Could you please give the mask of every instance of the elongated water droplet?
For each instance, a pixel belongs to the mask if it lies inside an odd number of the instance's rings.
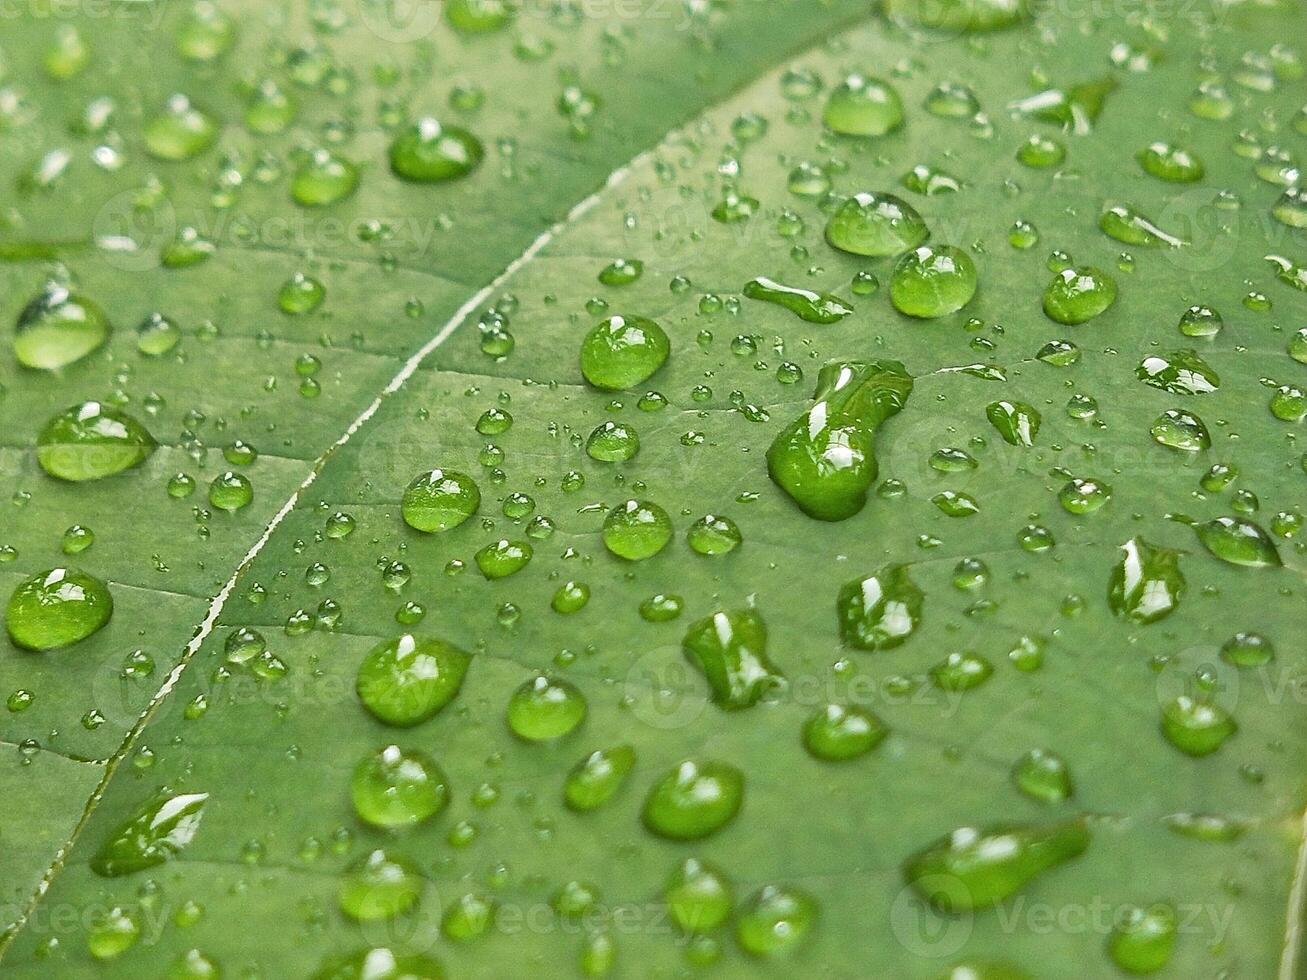
[[[989,404],[986,409],[986,417],[1005,441],[1014,446],[1032,447],[1038,433],[1042,419],[1040,413],[1030,404],[1020,401],[1001,400]]]
[[[1163,244],[1173,247],[1180,247],[1186,244],[1183,240],[1166,232],[1150,219],[1133,206],[1128,204],[1117,204],[1106,207],[1100,215],[1099,226],[1104,233],[1116,240],[1130,245],[1145,246]]]
[[[709,685],[713,702],[724,708],[731,710],[752,706],[769,691],[785,683],[783,676],[766,655],[767,630],[761,616],[756,610],[746,609],[733,612],[720,612],[691,624],[682,641],[683,652],[687,660],[702,672]]]
[[[743,292],[747,298],[772,303],[787,309],[806,322],[821,324],[835,323],[854,312],[853,308],[834,295],[785,285],[766,277],[757,277],[745,285]]]
[[[1236,517],[1220,517],[1210,521],[1195,525],[1194,529],[1200,541],[1211,554],[1228,563],[1248,567],[1279,567],[1282,562],[1274,542],[1262,528],[1250,520]]]
[[[173,858],[192,841],[199,827],[208,796],[207,792],[175,795],[161,794],[147,801],[130,817],[111,832],[89,863],[93,872],[104,877],[117,877],[159,865]]]
[[[1199,180],[1204,176],[1204,167],[1197,157],[1185,149],[1163,142],[1154,142],[1140,150],[1136,157],[1146,173],[1169,182],[1187,183]]]
[[[1016,24],[1027,16],[1028,6],[1020,0],[886,0],[885,13],[892,21],[900,26],[921,28],[941,32],[945,37],[959,32],[978,33],[1002,29]]]
[[[879,469],[874,454],[874,435],[881,423],[901,410],[913,388],[913,381],[901,363],[894,361],[832,361],[820,370],[812,408],[781,430],[767,452],[768,472],[774,482],[809,516],[828,521],[843,520],[859,512]]]
[[[1091,842],[1085,822],[1077,820],[1060,824],[1004,826],[985,828],[961,827],[913,855],[904,865],[904,880],[940,911],[958,913],[994,904],[1012,895],[1038,874],[1079,856]]]
[[[52,476],[67,481],[88,481],[108,477],[141,464],[154,452],[157,444],[145,427],[127,414],[98,402],[88,401],[59,413],[43,426],[37,438],[37,457],[43,470]]]
[[[1157,388],[1175,394],[1205,394],[1218,390],[1221,381],[1214,369],[1193,349],[1181,349],[1162,355],[1156,354],[1145,357],[1136,370],[1136,377]]]

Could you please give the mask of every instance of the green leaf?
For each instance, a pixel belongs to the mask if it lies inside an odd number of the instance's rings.
[[[585,17],[467,2],[386,17],[384,5],[112,5],[113,17],[7,20],[0,84],[0,178],[17,190],[0,226],[0,269],[11,323],[52,278],[92,301],[115,327],[106,345],[53,373],[0,359],[1,596],[35,573],[67,564],[109,582],[113,618],[86,640],[46,652],[0,647],[11,758],[0,808],[9,975],[26,976],[313,975],[375,946],[450,977],[675,975],[700,961],[706,976],[938,976],[965,962],[1037,976],[1102,975],[1163,959],[1162,976],[1293,976],[1302,952],[1303,668],[1302,446],[1283,387],[1301,385],[1290,341],[1307,317],[1292,271],[1307,253],[1302,229],[1272,214],[1304,153],[1301,6],[1158,7],[1148,18],[1040,8],[1002,30],[1017,6],[971,0],[940,6],[894,2],[887,19],[857,2],[584,7]],[[903,364],[913,394],[874,419],[874,482],[860,511],[813,520],[768,475],[767,450],[786,425],[812,411],[820,369],[830,361]],[[909,317],[889,301],[897,257],[862,257],[827,245],[826,221],[853,194],[895,194],[976,269],[976,295],[924,275]],[[457,694],[420,725],[390,727],[359,702],[358,670],[371,650],[407,634],[471,656]],[[39,467],[36,439],[49,418],[92,399],[131,415],[158,444],[145,460],[101,480],[59,481]],[[450,802],[410,829],[385,831],[357,818],[350,793],[357,766],[391,744],[430,759]],[[609,316],[653,319],[668,336],[667,360],[634,389],[589,385],[579,358],[586,333]],[[391,140],[428,116],[473,135],[485,150],[470,172],[436,183],[392,166]],[[406,488],[435,469],[470,475],[480,489],[475,518],[418,531],[402,515]],[[887,83],[902,104],[902,124],[874,137],[835,136],[821,127],[827,94],[840,88],[844,120]],[[734,915],[693,937],[682,931],[690,858],[712,869],[712,900],[733,895]],[[812,318],[745,294],[759,280],[835,298],[850,314]],[[1011,870],[974,839],[1041,841],[1073,826],[1074,845]],[[804,733],[846,719],[876,724],[867,751],[810,753]],[[1064,763],[1067,793],[1028,794],[1019,777],[1035,749]],[[1104,208],[1122,205],[1168,233],[1128,245],[1099,228]],[[608,550],[603,530],[612,512],[640,521],[642,542],[675,525],[666,547]],[[695,632],[724,610],[758,625],[748,653]],[[1210,446],[1154,439],[1158,417],[1177,409],[1202,418]],[[1174,744],[1178,706],[1222,722],[1199,754]],[[878,630],[902,642],[847,643],[851,582]],[[1064,268],[1111,276],[1114,289],[1066,284],[1051,319],[1044,290]],[[148,808],[208,796],[180,834]],[[739,528],[738,547],[691,547],[691,527]],[[684,780],[707,773],[723,794],[697,808]],[[1219,310],[1217,333],[1183,331],[1187,309]],[[591,758],[603,785],[578,806],[574,783]],[[180,325],[181,343],[167,349],[154,312]],[[1163,387],[1135,373],[1165,358]],[[1032,134],[1063,148],[1021,155]],[[650,808],[677,809],[662,835]]]

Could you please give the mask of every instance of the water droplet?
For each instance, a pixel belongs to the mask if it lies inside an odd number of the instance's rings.
[[[663,900],[671,917],[686,934],[692,935],[711,931],[729,919],[733,905],[732,887],[724,872],[714,865],[696,858],[688,858],[678,865],[667,882],[663,892]]]
[[[842,642],[847,646],[863,650],[888,650],[903,644],[916,630],[920,624],[925,595],[911,579],[906,568],[901,565],[890,565],[867,577],[849,582],[842,587],[837,598],[837,611]]]
[[[1101,508],[1111,497],[1111,487],[1102,481],[1089,478],[1072,478],[1059,492],[1058,499],[1063,508],[1069,513],[1080,515],[1092,513]]]
[[[904,865],[905,880],[935,907],[944,912],[958,913],[994,904],[1012,895],[1038,874],[1079,856],[1090,844],[1089,832],[1084,822],[1077,820],[1059,824],[1002,826],[987,828],[961,827],[910,857]]]
[[[1045,803],[1060,803],[1070,798],[1073,790],[1069,769],[1065,761],[1055,753],[1037,747],[1022,755],[1013,766],[1011,776],[1016,787],[1027,796]]]
[[[471,660],[465,652],[441,640],[405,634],[382,642],[372,648],[359,666],[356,683],[357,692],[364,707],[381,722],[400,727],[411,727],[435,715],[457,695]]]
[[[951,245],[923,245],[903,255],[897,262],[891,275],[889,290],[892,304],[902,314],[920,318],[937,318],[956,312],[970,302],[976,292],[978,279],[974,263],[964,251]]]
[[[1111,960],[1122,970],[1131,974],[1153,973],[1165,967],[1171,959],[1177,935],[1177,922],[1175,910],[1169,904],[1158,902],[1144,908],[1130,906],[1116,917],[1107,945]]]
[[[691,624],[683,638],[682,647],[686,659],[702,673],[710,686],[712,701],[725,709],[734,710],[752,706],[768,692],[784,684],[784,677],[766,656],[767,631],[761,616],[756,610],[746,609],[732,612],[720,612]]]
[[[885,81],[858,73],[849,74],[831,93],[823,112],[823,122],[829,129],[838,134],[859,137],[879,137],[897,129],[902,125],[904,116],[902,102],[896,90]]]
[[[713,556],[726,554],[734,550],[742,543],[743,537],[737,525],[730,518],[709,514],[699,519],[687,530],[686,539],[691,549],[700,555]]]
[[[533,549],[530,543],[524,540],[500,539],[485,546],[476,552],[474,556],[478,568],[486,579],[493,580],[505,578],[517,573],[527,566],[533,557]]]
[[[832,361],[820,370],[812,408],[781,430],[766,453],[770,478],[810,516],[822,520],[843,520],[859,512],[879,469],[874,454],[874,435],[879,425],[902,409],[914,385],[902,364],[894,361]]]
[[[631,499],[611,509],[603,524],[602,535],[604,544],[612,554],[630,561],[641,561],[654,556],[666,546],[673,534],[672,522],[665,510],[655,503]]]
[[[480,164],[484,154],[481,142],[471,133],[461,127],[444,124],[432,117],[424,117],[400,133],[390,146],[389,159],[392,172],[406,180],[425,183],[443,182],[466,176]]]
[[[1262,666],[1274,659],[1274,647],[1270,640],[1259,634],[1248,632],[1238,632],[1221,646],[1221,658],[1238,667],[1253,667]]]
[[[218,124],[212,117],[192,104],[187,95],[175,94],[168,98],[162,111],[145,124],[143,135],[147,152],[158,159],[174,162],[188,160],[207,150],[217,140]]]
[[[444,532],[458,526],[478,511],[481,500],[479,488],[469,475],[452,470],[434,469],[414,478],[404,492],[401,509],[404,522],[416,530],[428,533]]]
[[[1163,180],[1170,182],[1186,183],[1200,180],[1204,174],[1204,167],[1195,155],[1184,149],[1165,142],[1153,142],[1137,153],[1137,159],[1146,173]]]
[[[588,709],[587,702],[581,691],[569,682],[539,675],[522,684],[510,697],[506,716],[509,729],[520,738],[534,742],[558,739],[574,731],[586,717]]]
[[[249,505],[253,499],[253,486],[246,476],[231,471],[227,471],[217,476],[210,484],[208,496],[210,504],[217,509],[232,513]]]
[[[735,767],[723,762],[686,760],[669,771],[650,788],[642,810],[643,823],[653,834],[673,840],[695,840],[709,836],[728,824],[737,814],[743,801],[744,789],[744,774]]]
[[[20,583],[11,595],[6,611],[6,623],[9,636],[16,645],[28,650],[43,651],[72,645],[94,634],[108,622],[113,612],[113,600],[106,583],[88,574],[71,568],[54,568],[31,576]]]
[[[320,281],[302,272],[296,272],[281,288],[278,295],[278,305],[283,312],[289,315],[302,315],[316,310],[325,299],[326,290]]]
[[[1032,447],[1043,419],[1037,409],[1025,402],[1001,400],[989,404],[986,409],[986,417],[1005,441],[1014,446]]]
[[[359,170],[354,164],[324,149],[319,149],[311,154],[295,171],[291,184],[291,196],[296,203],[306,207],[327,206],[343,200],[353,194],[359,182]]]
[[[1189,755],[1196,757],[1206,756],[1218,750],[1223,743],[1237,731],[1237,726],[1233,718],[1219,705],[1186,696],[1180,696],[1162,708],[1161,728],[1164,735],[1176,748]]]
[[[758,277],[745,284],[743,294],[750,299],[772,303],[787,309],[806,322],[821,324],[835,323],[854,312],[852,307],[835,295],[785,285],[766,277]]]
[[[889,193],[859,192],[848,198],[831,216],[825,228],[826,241],[833,247],[851,254],[874,257],[897,255],[915,248],[923,243],[929,234],[927,226],[917,211],[905,201]]]
[[[1220,517],[1210,521],[1195,525],[1194,529],[1200,541],[1212,555],[1231,564],[1247,567],[1279,567],[1282,562],[1274,542],[1261,527],[1249,520],[1232,517]]]
[[[1149,355],[1142,360],[1136,371],[1136,377],[1157,388],[1171,393],[1192,395],[1210,393],[1220,387],[1220,378],[1198,353],[1191,349],[1181,349],[1165,354]]]
[[[136,348],[144,355],[154,357],[162,356],[175,348],[181,339],[181,331],[175,322],[157,311],[147,315],[138,326],[136,332]]]
[[[1105,208],[1100,215],[1099,228],[1110,237],[1126,244],[1141,246],[1165,244],[1171,247],[1180,247],[1186,244],[1183,240],[1166,232],[1150,219],[1133,206],[1128,204],[1114,204]]]
[[[638,453],[640,446],[639,436],[634,428],[624,423],[615,421],[607,421],[596,427],[587,438],[586,451],[591,458],[603,462],[623,462],[632,458]]]
[[[930,678],[936,686],[945,691],[963,691],[972,689],[984,683],[993,673],[993,667],[985,658],[971,651],[957,651],[950,654],[942,661],[930,668]]]
[[[662,367],[670,354],[670,341],[661,327],[653,321],[642,317],[614,315],[602,321],[587,333],[581,345],[580,364],[583,375],[590,384],[602,390],[618,390],[635,386],[644,382]]]
[[[1188,411],[1173,409],[1165,412],[1156,419],[1150,428],[1150,432],[1155,441],[1170,448],[1188,452],[1196,452],[1208,449],[1211,445],[1211,439],[1207,428],[1199,417]]]
[[[346,869],[341,878],[337,894],[338,904],[343,913],[356,921],[365,922],[390,920],[407,912],[417,905],[423,889],[424,878],[416,865],[403,855],[381,849],[376,849],[358,858]]]
[[[815,900],[805,892],[789,886],[765,885],[742,904],[736,924],[736,941],[745,952],[758,957],[769,958],[785,956],[806,939],[817,918],[817,905]]]
[[[1088,266],[1062,269],[1046,287],[1043,297],[1043,308],[1046,315],[1059,323],[1071,325],[1082,324],[1106,311],[1116,301],[1117,287],[1112,277],[1101,270]]]
[[[1223,327],[1223,318],[1216,310],[1202,305],[1195,305],[1188,308],[1181,317],[1178,326],[1179,331],[1186,336],[1192,337],[1207,338],[1216,336]]]
[[[88,931],[87,940],[87,947],[92,956],[101,961],[112,959],[122,954],[136,944],[141,932],[141,927],[137,913],[114,906],[96,916]]]
[[[103,877],[117,877],[159,865],[173,858],[192,841],[199,827],[208,795],[203,793],[172,795],[165,792],[150,799],[112,831],[89,862],[92,871]]]
[[[86,297],[55,283],[48,283],[40,294],[27,303],[18,316],[15,327],[14,349],[18,362],[29,369],[56,370],[73,363],[102,346],[108,338],[111,329],[109,321],[99,306]]]
[[[883,722],[870,712],[862,708],[829,704],[817,709],[805,722],[802,735],[805,749],[816,758],[832,762],[852,760],[867,754],[883,741],[888,732]]]
[[[418,750],[405,750],[392,743],[363,759],[355,768],[351,784],[351,797],[356,813],[365,823],[382,828],[396,828],[412,826],[427,820],[445,807],[449,798],[446,776],[428,756]]]
[[[569,809],[579,812],[588,812],[596,809],[608,802],[624,784],[635,764],[635,750],[630,746],[624,744],[592,752],[582,759],[569,773],[564,784],[564,800]]]
[[[1012,26],[1027,16],[1028,5],[1017,0],[886,0],[885,12],[892,22],[903,27],[919,27],[949,35],[988,32]]]
[[[1115,614],[1140,624],[1148,624],[1164,618],[1177,608],[1186,584],[1178,563],[1180,552],[1150,544],[1138,536],[1122,544],[1120,560],[1114,565],[1109,579],[1108,602]]]
[[[53,477],[68,481],[85,481],[101,479],[140,465],[153,453],[157,445],[147,430],[129,415],[95,401],[88,401],[59,413],[43,426],[37,438],[37,456],[42,469]]]

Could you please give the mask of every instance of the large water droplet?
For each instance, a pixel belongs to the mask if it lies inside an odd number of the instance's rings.
[[[1013,894],[1038,874],[1080,855],[1089,846],[1090,838],[1085,822],[1077,820],[1059,824],[1006,826],[986,828],[961,827],[908,858],[904,866],[905,880],[935,907],[944,912],[962,912],[994,904]]]
[[[702,672],[711,689],[713,702],[726,709],[738,709],[752,706],[769,691],[785,683],[783,676],[768,659],[766,651],[767,631],[761,616],[756,610],[747,609],[731,612],[719,612],[696,622],[688,628],[682,642],[684,656]]]
[[[580,364],[583,375],[590,384],[602,390],[618,390],[635,386],[647,380],[666,362],[670,352],[670,341],[661,327],[653,321],[642,317],[615,315],[604,319],[587,333],[581,345]]]
[[[392,744],[365,758],[355,768],[351,784],[351,797],[356,812],[361,820],[376,827],[395,828],[416,825],[438,813],[447,803],[448,791],[444,774],[428,756],[418,750],[405,750]]]
[[[831,216],[825,228],[825,236],[828,243],[839,250],[857,255],[874,257],[898,255],[922,244],[929,235],[927,226],[917,211],[905,201],[889,193],[859,192],[848,198]]]
[[[687,760],[675,767],[651,787],[642,810],[642,821],[650,831],[660,836],[676,840],[693,840],[709,836],[719,830],[735,817],[743,801],[744,778],[740,770],[724,762]]]
[[[854,312],[853,308],[838,297],[831,294],[785,285],[766,277],[757,277],[746,284],[742,293],[748,298],[774,304],[787,309],[806,322],[821,324],[835,323]]]
[[[938,318],[955,312],[969,303],[975,294],[978,283],[976,268],[969,255],[957,247],[949,245],[923,245],[903,255],[895,266],[890,278],[890,299],[895,308],[906,315],[921,318]]]
[[[432,117],[424,117],[400,133],[390,146],[389,159],[392,170],[398,177],[417,182],[444,182],[465,176],[473,171],[481,162],[484,152],[481,142],[470,132],[460,127],[444,124]]]
[[[52,476],[66,481],[86,481],[104,478],[141,464],[153,453],[157,444],[146,429],[131,416],[98,402],[88,401],[59,413],[43,426],[37,438],[37,458],[43,470]]]
[[[198,829],[208,797],[207,792],[173,795],[162,793],[146,802],[129,818],[113,830],[89,862],[92,872],[105,877],[116,877],[159,865],[172,858],[190,843]]]
[[[827,521],[843,520],[861,511],[878,468],[874,452],[874,433],[884,421],[901,410],[914,385],[902,364],[894,361],[835,361],[824,365],[819,374],[812,408],[781,430],[767,452],[768,471],[773,481],[810,516]]]
[[[359,666],[355,685],[363,706],[383,723],[402,727],[413,726],[433,716],[449,703],[459,691],[471,659],[465,652],[439,639],[405,635],[382,642],[371,649]]]
[[[31,576],[19,584],[11,595],[6,611],[6,625],[10,637],[17,646],[30,650],[43,651],[71,645],[91,636],[108,622],[113,612],[113,600],[106,583],[88,574],[70,568],[54,568]]]
[[[901,645],[913,634],[920,624],[925,595],[911,579],[906,568],[901,565],[889,565],[873,574],[847,583],[841,588],[837,600],[837,611],[841,639],[845,645],[864,650],[887,650]]]
[[[56,370],[75,362],[103,345],[108,337],[111,329],[109,321],[99,306],[84,296],[55,283],[49,283],[38,296],[28,302],[18,316],[15,327],[14,351],[19,363],[26,367],[45,370]]]
[[[1121,547],[1121,558],[1112,568],[1108,588],[1108,603],[1115,614],[1141,624],[1156,622],[1175,611],[1185,588],[1185,579],[1179,568],[1180,552],[1150,544],[1138,536],[1125,542]]]

